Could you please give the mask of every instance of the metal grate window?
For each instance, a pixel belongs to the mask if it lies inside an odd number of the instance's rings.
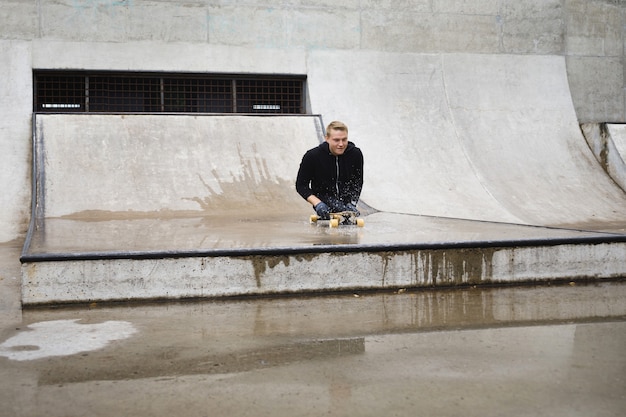
[[[87,81],[86,95],[87,93],[87,103],[86,107],[88,112],[127,112],[131,113],[138,112],[156,112],[160,111],[160,84],[158,78],[113,76],[92,76],[86,77]]]
[[[189,112],[218,113],[227,113],[234,112],[233,107],[233,97],[232,80],[223,79],[165,78],[164,81],[164,111],[169,112]]]
[[[109,73],[34,71],[34,112],[150,113],[166,112],[171,113],[278,113],[299,114],[304,113],[304,76],[258,76],[254,78],[220,75]]]
[[[237,111],[245,113],[267,112],[284,113],[299,113],[301,106],[301,85],[297,81],[275,80],[258,80],[243,80],[237,83]]]
[[[34,83],[35,89],[36,110],[47,112],[61,112],[65,111],[78,112],[85,112],[85,77],[76,75],[60,75],[50,74],[37,77],[37,81]]]

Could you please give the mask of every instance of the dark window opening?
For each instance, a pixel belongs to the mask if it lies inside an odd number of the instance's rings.
[[[296,81],[258,80],[243,80],[238,83],[237,100],[237,111],[245,113],[270,112],[279,112],[294,113],[299,111],[293,111],[300,108],[301,91]]]
[[[265,76],[247,77],[222,75],[113,73],[44,71],[34,71],[34,112],[144,113],[276,113],[301,114],[305,113],[304,98],[304,76]]]
[[[190,112],[213,113],[228,113],[233,112],[232,81],[225,79],[210,79],[166,78],[163,80],[164,94],[164,112]]]
[[[88,106],[86,111],[91,112],[127,112],[131,113],[138,112],[156,112],[160,111],[160,84],[158,79],[154,78],[131,77],[115,76],[92,76],[88,78]]]
[[[71,111],[74,112],[85,112],[85,77],[75,75],[71,76],[57,75],[51,74],[40,78],[35,84],[35,95],[38,105],[40,111],[55,112]]]

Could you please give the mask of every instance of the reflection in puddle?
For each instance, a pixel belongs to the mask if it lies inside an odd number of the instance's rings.
[[[94,356],[91,368],[86,369],[83,363],[59,362],[52,362],[47,365],[48,372],[43,372],[38,383],[45,385],[82,382],[92,380],[96,375],[99,380],[135,379],[179,375],[189,375],[232,374],[282,366],[303,361],[328,360],[345,356],[365,353],[365,337],[324,339],[294,342],[245,350],[233,348],[226,352],[211,352],[196,356],[201,350],[200,346],[174,349],[170,345],[159,352],[151,352],[153,356],[140,361],[122,359],[122,355],[117,355],[119,359],[111,363],[111,356],[103,357],[101,362]]]

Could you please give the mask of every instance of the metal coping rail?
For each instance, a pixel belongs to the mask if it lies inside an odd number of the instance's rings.
[[[626,235],[608,235],[571,238],[504,240],[468,241],[458,242],[434,242],[426,243],[422,242],[395,244],[350,245],[317,245],[293,247],[236,248],[222,249],[180,250],[86,252],[23,254],[20,258],[21,263],[42,262],[54,262],[100,260],[138,260],[213,257],[283,256],[331,253],[364,253],[387,252],[403,252],[421,250],[490,249],[500,248],[500,249],[574,245],[626,244]]]

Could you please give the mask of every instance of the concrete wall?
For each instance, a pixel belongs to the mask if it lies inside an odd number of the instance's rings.
[[[591,1],[587,0],[566,0],[564,17],[566,20],[564,53],[567,58],[568,74],[573,101],[580,123],[622,122],[626,121],[625,94],[625,58],[626,2],[622,0]]]
[[[624,33],[626,10],[623,0],[607,0],[281,0],[185,0],[179,1],[157,0],[0,0],[0,129],[0,242],[17,239],[24,233],[29,216],[32,92],[31,69],[51,68],[307,74],[307,55],[312,51],[336,51],[339,60],[343,50],[361,50],[400,53],[451,53],[563,55],[567,57],[567,69],[574,106],[580,122],[626,122],[624,83]],[[323,114],[324,109],[310,109]]]

